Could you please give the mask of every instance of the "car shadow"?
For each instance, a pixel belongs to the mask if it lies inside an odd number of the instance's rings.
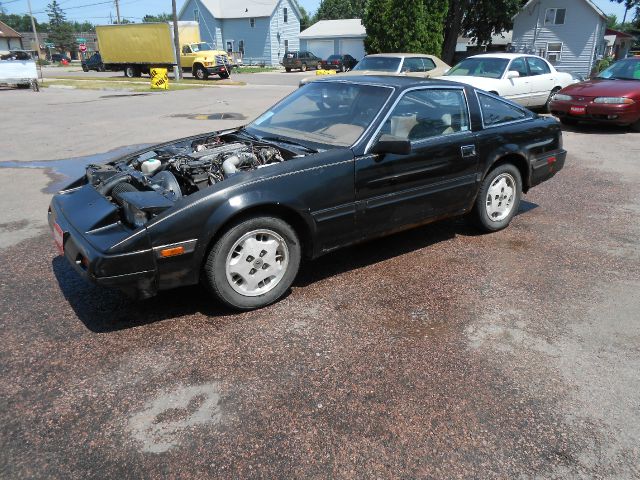
[[[153,298],[142,300],[133,299],[116,290],[94,285],[82,279],[62,255],[52,260],[52,268],[62,293],[76,315],[91,332],[106,333],[138,327],[149,324],[195,314],[199,314],[219,320],[239,314],[216,301],[203,286],[192,286],[163,291]],[[459,236],[469,237],[482,235],[466,217],[455,217],[366,242],[332,252],[317,260],[304,262],[294,283],[295,287],[304,287],[332,276],[385,261]],[[521,200],[518,216],[537,208],[538,204]]]
[[[63,256],[58,256],[52,260],[53,271],[63,294],[76,315],[91,332],[98,333],[105,333],[127,329],[199,313],[209,317],[222,318],[235,314],[220,304],[202,286],[184,287],[161,292],[153,298],[142,300],[131,298],[117,290],[94,285],[82,279]]]
[[[484,235],[472,223],[467,216],[451,218],[383,237],[361,243],[327,254],[319,260],[303,263],[300,273],[293,286],[304,287],[332,276],[385,261],[459,236],[470,237]],[[536,203],[521,200],[517,215],[522,215],[538,207]]]
[[[623,135],[633,133],[628,126],[622,126],[606,124],[601,124],[585,122],[580,122],[574,125],[570,125],[562,124],[562,131],[567,132],[589,134],[618,135]]]

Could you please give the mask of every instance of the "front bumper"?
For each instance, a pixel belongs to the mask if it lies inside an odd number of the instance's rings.
[[[52,232],[57,224],[62,231],[62,244],[63,254],[75,271],[85,280],[106,287],[116,288],[133,297],[146,298],[155,295],[157,291],[157,270],[155,264],[153,252],[151,248],[116,254],[107,253],[108,248],[102,249],[95,246],[96,241],[108,245],[109,233],[107,228],[105,234],[91,242],[87,237],[88,233],[84,233],[77,229],[64,214],[64,205],[59,196],[55,196],[50,205],[48,215],[48,222]]]
[[[209,74],[212,75],[216,75],[228,73],[230,74],[231,73],[233,69],[233,65],[217,65],[215,66],[207,67],[206,69]]]
[[[621,125],[628,125],[640,120],[640,106],[638,103],[627,105],[605,104],[598,104],[591,101],[583,102],[577,100],[567,101],[552,100],[550,104],[550,112],[555,116],[559,118],[568,118],[578,121],[583,121]],[[585,114],[574,114],[570,111],[572,107],[585,108]]]

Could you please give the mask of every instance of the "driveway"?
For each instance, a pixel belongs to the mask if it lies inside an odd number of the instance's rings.
[[[233,87],[155,95],[119,97],[92,91],[0,92],[11,115],[0,118],[0,131],[7,133],[3,160],[17,163],[0,163],[0,318],[3,334],[0,369],[1,471],[6,478],[148,477],[189,478],[639,478],[640,435],[640,295],[640,205],[639,136],[620,129],[581,128],[565,132],[566,168],[551,181],[530,191],[508,230],[481,236],[462,219],[453,219],[349,248],[305,264],[289,296],[263,310],[239,314],[221,308],[200,289],[178,289],[140,303],[83,282],[56,252],[44,222],[50,191],[66,174],[93,159],[106,159],[130,145],[149,143],[242,123],[247,120],[204,120],[188,115],[236,112],[250,119],[293,88],[277,86]]]

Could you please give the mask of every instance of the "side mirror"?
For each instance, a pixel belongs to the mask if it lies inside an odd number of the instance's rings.
[[[511,70],[507,72],[507,79],[511,79],[520,77],[520,75],[518,71]]]
[[[386,134],[383,134],[373,147],[371,153],[378,154],[386,154],[407,155],[412,152],[411,142],[406,139]]]

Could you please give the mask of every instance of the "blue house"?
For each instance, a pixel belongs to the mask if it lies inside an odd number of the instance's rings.
[[[242,59],[244,64],[261,63],[268,65],[276,65],[280,63],[285,52],[299,50],[300,12],[296,3],[292,0],[186,0],[179,13],[179,21],[199,21],[201,39]]]

